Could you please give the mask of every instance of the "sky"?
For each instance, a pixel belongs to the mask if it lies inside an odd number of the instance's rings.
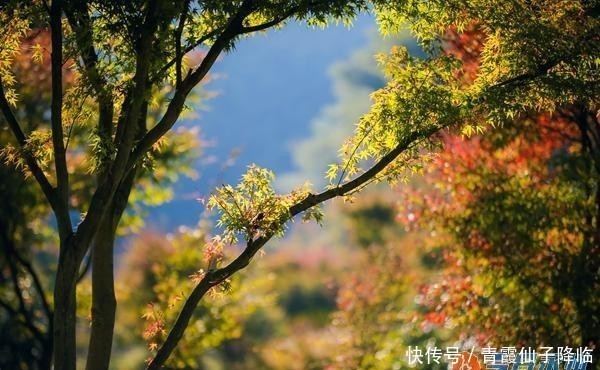
[[[360,16],[351,29],[339,24],[325,29],[312,29],[302,24],[289,24],[283,29],[241,40],[233,51],[221,58],[214,66],[210,83],[204,89],[216,95],[198,107],[198,117],[179,124],[199,127],[203,138],[209,142],[196,166],[200,179],[182,179],[175,186],[175,198],[167,204],[149,210],[148,227],[162,231],[172,231],[180,225],[195,225],[203,211],[203,207],[196,199],[207,195],[214,186],[223,183],[236,184],[247,166],[252,163],[271,169],[277,174],[281,174],[288,183],[297,177],[298,166],[302,166],[294,156],[294,149],[313,134],[315,123],[339,96],[332,78],[336,66],[350,60],[357,51],[365,48],[376,27],[374,20],[367,16]],[[239,153],[233,165],[224,169],[224,165],[234,152]],[[290,184],[282,184],[283,189]]]

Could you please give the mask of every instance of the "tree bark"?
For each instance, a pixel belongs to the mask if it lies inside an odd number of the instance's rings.
[[[61,242],[60,252],[54,292],[54,300],[55,308],[53,329],[54,345],[53,358],[54,356],[54,369],[67,370],[75,370],[76,366],[76,292],[75,290],[79,264],[75,252],[75,248],[68,242]]]
[[[121,184],[114,198],[112,206],[105,216],[93,241],[92,257],[92,324],[86,364],[86,370],[104,370],[109,368],[111,355],[117,304],[114,286],[114,245],[117,228],[123,213],[127,206],[129,196],[134,183],[135,171],[132,171]]]
[[[86,366],[86,370],[99,369],[108,369],[109,365],[112,346],[112,341],[116,311],[116,300],[113,279],[113,247],[115,239],[114,215],[106,215],[98,231],[93,243],[91,258],[92,268],[92,305],[91,314],[92,320],[88,354]]]

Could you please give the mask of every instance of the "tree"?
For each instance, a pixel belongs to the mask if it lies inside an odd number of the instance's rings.
[[[598,149],[595,138],[600,127],[597,115],[576,102],[556,109],[554,113],[529,111],[504,124],[503,129],[481,134],[466,140],[448,134],[444,139],[444,150],[428,169],[425,181],[404,203],[402,219],[410,226],[435,231],[436,238],[427,242],[444,251],[445,269],[440,278],[423,286],[422,300],[432,315],[441,318],[436,324],[452,321],[472,336],[477,334],[481,343],[499,344],[503,340],[530,346],[543,343],[556,346],[565,343],[598,348],[599,323],[593,308],[597,306],[598,277],[600,273],[598,236],[593,236],[598,227]],[[450,36],[447,51],[459,56],[469,68],[464,77],[467,81],[475,76],[481,62],[481,31],[472,30],[459,37],[455,34]]]
[[[1,238],[2,279],[8,284],[0,293],[2,308],[0,324],[7,333],[19,333],[15,335],[3,335],[3,347],[8,351],[1,356],[0,366],[10,368],[46,368],[50,366],[52,350],[52,302],[49,294],[52,284],[51,277],[56,271],[56,245],[58,241],[52,226],[48,221],[50,209],[35,185],[14,168],[22,168],[19,151],[13,147],[10,132],[4,131],[0,137],[3,149],[0,166],[3,176],[1,197],[2,211],[0,218]],[[19,116],[30,135],[30,148],[43,147],[49,144],[48,119],[45,114],[50,107],[50,34],[47,29],[34,29],[22,38],[18,55],[14,64],[15,77],[19,82],[20,103],[14,113]],[[199,143],[193,132],[187,129],[180,129],[175,136],[169,135],[154,154],[153,172],[140,174],[132,191],[129,211],[120,223],[118,233],[123,234],[140,228],[143,224],[143,205],[156,205],[168,200],[171,195],[170,183],[174,182],[180,174],[192,175],[190,164],[197,154]],[[76,115],[67,119],[69,126],[68,142],[73,151],[67,165],[78,169],[71,183],[71,207],[83,206],[89,202],[94,179],[84,153],[93,150],[94,146],[88,146],[89,132],[86,124],[90,119],[90,105],[78,99]],[[84,261],[77,283],[82,281],[89,271],[90,261],[89,256]],[[68,89],[72,87],[74,72],[65,68],[65,83]],[[149,119],[154,119],[156,109],[150,108]],[[39,158],[48,158],[38,150]]]
[[[454,137],[447,137],[445,151],[431,167],[420,190],[410,195],[412,206],[404,209],[402,218],[413,228],[434,231],[436,238],[423,243],[444,256],[439,276],[431,282],[423,284],[421,296],[422,305],[431,316],[440,318],[435,324],[440,326],[450,323],[459,327],[464,336],[476,336],[481,344],[499,345],[507,342],[525,346],[549,345],[557,347],[570,343],[574,346],[598,347],[598,319],[591,308],[597,306],[598,281],[597,252],[590,238],[596,224],[590,214],[597,211],[595,190],[599,178],[589,166],[590,160],[582,142],[582,136],[571,116],[543,116],[516,121],[501,132],[493,132],[466,140]]]
[[[465,131],[478,130],[482,120],[495,124],[530,109],[549,110],[575,101],[591,110],[597,100],[598,3],[545,1],[535,4],[516,1],[499,8],[497,2],[427,1],[272,1],[62,1],[21,3],[16,0],[3,5],[0,14],[5,39],[0,50],[0,108],[27,170],[39,185],[55,217],[59,239],[58,264],[54,288],[53,347],[54,368],[75,369],[75,330],[76,284],[81,262],[92,247],[92,320],[87,369],[109,367],[116,304],[112,263],[115,234],[138,175],[150,170],[154,152],[181,115],[191,90],[202,82],[220,54],[231,49],[242,36],[279,26],[292,19],[323,26],[331,19],[349,22],[359,12],[374,7],[384,31],[393,32],[408,21],[431,57],[419,61],[399,47],[380,60],[391,82],[373,95],[373,109],[359,120],[355,136],[342,147],[342,163],[329,167],[330,188],[318,194],[303,186],[285,196],[274,193],[271,172],[252,166],[239,185],[217,188],[208,203],[221,213],[220,224],[224,230],[219,247],[242,240],[246,245],[241,253],[224,265],[213,260],[185,301],[177,319],[147,368],[159,369],[172,354],[202,297],[248,264],[254,255],[274,236],[283,233],[286,223],[299,214],[318,220],[322,216],[315,207],[332,198],[352,195],[370,183],[384,180],[394,183],[420,164],[421,154],[435,143],[437,133],[451,126],[463,126]],[[25,132],[20,117],[12,109],[19,106],[18,85],[12,69],[22,36],[32,27],[50,27],[51,39],[50,137],[43,147],[34,139],[36,132]],[[70,59],[77,74],[74,85],[80,99],[85,98],[93,107],[92,141],[94,145],[89,157],[96,178],[89,204],[77,205],[72,202],[73,178],[66,159],[74,154],[69,144],[67,117],[77,110],[65,89],[63,64]],[[438,53],[438,42],[451,27],[461,30],[473,22],[487,33],[480,72],[473,84],[459,84],[460,65],[456,59]],[[161,95],[158,121],[149,120],[152,97]],[[196,66],[189,53],[204,45],[206,51]],[[72,212],[82,214],[80,223],[73,225]]]

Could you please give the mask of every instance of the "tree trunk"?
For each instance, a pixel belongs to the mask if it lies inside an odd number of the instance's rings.
[[[86,364],[86,370],[103,370],[108,369],[110,362],[117,305],[114,286],[114,246],[116,231],[123,213],[126,208],[135,177],[136,171],[132,170],[123,181],[119,187],[93,241],[92,260],[92,324]]]
[[[93,243],[92,256],[92,307],[91,311],[92,321],[86,370],[109,369],[116,310],[116,301],[114,288],[113,259],[113,247],[115,239],[115,229],[113,225],[113,215],[106,215],[98,231]]]
[[[76,366],[76,294],[75,290],[79,264],[73,246],[62,241],[61,245],[54,292],[54,303],[55,307],[53,331],[53,335],[54,349],[53,353],[54,361],[54,369],[67,370],[75,370]]]

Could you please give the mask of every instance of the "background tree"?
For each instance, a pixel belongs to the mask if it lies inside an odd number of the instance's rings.
[[[0,140],[3,144],[4,154],[0,169],[2,180],[1,186],[0,237],[2,249],[0,256],[2,260],[1,277],[3,283],[0,297],[2,308],[0,321],[2,328],[2,366],[14,368],[35,367],[42,368],[50,366],[52,347],[52,337],[48,329],[52,321],[52,307],[48,295],[48,282],[45,278],[46,267],[53,264],[51,251],[44,251],[43,244],[55,243],[51,230],[43,220],[48,216],[49,209],[36,187],[19,172],[14,170],[13,162],[17,153],[6,150],[5,144],[10,142],[10,133],[4,130],[0,134]],[[21,90],[22,114],[28,118],[24,124],[29,128],[36,128],[44,110],[42,102],[49,86],[49,64],[31,63],[32,52],[31,48],[33,44],[48,46],[50,42],[48,32],[29,35],[20,47],[25,51],[23,57],[17,61],[16,75],[29,88]],[[31,86],[47,87],[35,90]]]
[[[557,107],[554,113],[530,111],[505,124],[503,128],[468,140],[450,136],[446,137],[444,151],[432,166],[426,178],[429,186],[421,184],[423,191],[416,193],[411,204],[420,206],[404,208],[403,219],[409,223],[417,220],[436,231],[436,249],[443,250],[448,268],[441,280],[430,285],[423,297],[426,306],[437,307],[435,311],[469,327],[470,334],[477,333],[496,344],[508,340],[523,345],[573,343],[592,348],[598,348],[598,320],[592,307],[597,305],[594,292],[599,290],[598,242],[593,230],[598,229],[598,153],[594,141],[599,129],[597,115],[578,103]],[[482,31],[475,29],[461,36],[454,33],[449,35],[447,50],[461,58],[467,68],[463,78],[472,79],[480,68]],[[442,236],[450,234],[449,241]]]
[[[568,118],[541,116],[534,119],[524,119],[504,128],[502,133],[492,133],[464,141],[448,137],[445,151],[431,168],[432,172],[426,177],[428,186],[411,196],[413,206],[403,210],[403,218],[409,224],[418,224],[435,231],[435,240],[428,241],[429,248],[443,254],[446,267],[437,279],[423,287],[422,301],[429,311],[442,315],[439,326],[449,320],[471,335],[477,335],[481,343],[499,344],[507,341],[525,346],[547,345],[558,346],[567,343],[595,348],[597,344],[597,317],[588,309],[596,304],[596,294],[581,293],[589,288],[598,292],[598,273],[594,249],[587,249],[587,239],[595,225],[587,215],[596,211],[594,190],[597,177],[590,169],[576,124]],[[582,264],[589,265],[581,272]]]

